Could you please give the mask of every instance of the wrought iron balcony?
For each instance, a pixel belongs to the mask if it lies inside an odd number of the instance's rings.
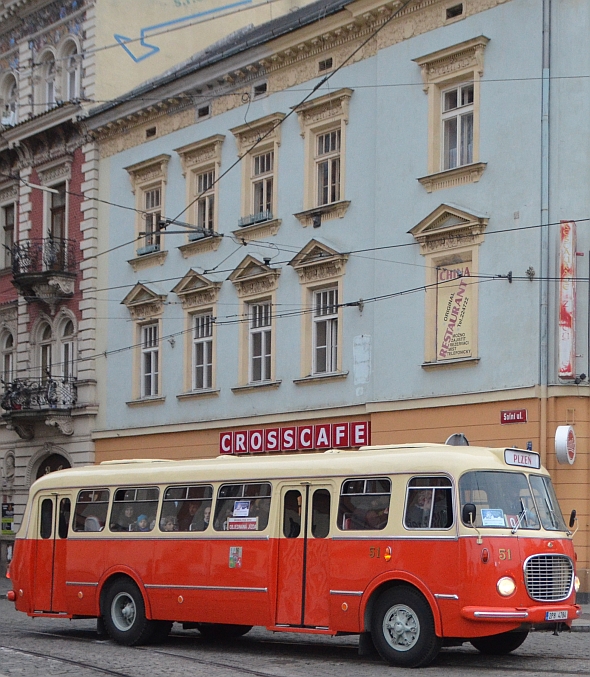
[[[31,414],[38,412],[46,413],[54,410],[69,411],[75,406],[77,399],[77,387],[76,380],[71,378],[57,379],[48,377],[36,379],[26,379],[18,378],[4,384],[4,392],[0,401],[0,407],[10,413],[19,412]]]

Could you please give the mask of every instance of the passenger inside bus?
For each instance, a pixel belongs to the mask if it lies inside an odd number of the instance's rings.
[[[132,531],[136,521],[135,518],[134,507],[129,504],[124,504],[123,509],[115,521],[111,521],[111,531]],[[114,513],[115,508],[113,508]]]
[[[177,518],[179,531],[189,531],[192,524],[196,517],[199,507],[199,503],[191,500],[188,504],[185,502],[179,511]]]
[[[286,538],[297,538],[301,530],[301,507],[302,497],[300,492],[296,490],[290,490],[285,493],[284,506],[283,533]]]
[[[207,529],[209,525],[211,512],[211,501],[203,502],[201,506],[195,514],[188,528],[189,531],[203,531]]]
[[[430,525],[430,520],[432,501],[432,490],[427,489],[421,490],[414,490],[410,492],[410,499],[406,514],[405,523],[407,527],[416,528],[428,528]]]
[[[138,516],[137,521],[137,526],[136,531],[143,532],[147,532],[151,530],[149,521],[146,515],[143,514]]]

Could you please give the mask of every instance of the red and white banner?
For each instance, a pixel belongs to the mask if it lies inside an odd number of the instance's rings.
[[[575,379],[575,333],[576,271],[576,223],[572,221],[561,221],[560,228],[560,276],[559,299],[559,328],[558,351],[559,377],[563,379]]]
[[[288,451],[305,451],[366,446],[370,444],[370,424],[367,420],[357,422],[328,423],[313,425],[278,427],[251,430],[225,431],[220,433],[220,454],[249,454]]]

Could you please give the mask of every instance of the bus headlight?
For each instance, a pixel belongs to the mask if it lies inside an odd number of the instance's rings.
[[[516,584],[514,580],[510,577],[503,577],[499,579],[497,585],[497,589],[500,595],[507,597],[513,594],[516,588]]]
[[[581,583],[580,584],[580,580],[578,576],[575,576],[574,583],[574,588],[576,593],[579,591]]]

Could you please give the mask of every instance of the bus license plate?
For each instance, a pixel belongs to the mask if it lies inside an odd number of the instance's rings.
[[[545,617],[545,621],[550,621],[567,620],[568,616],[567,610],[561,610],[557,611],[547,611]]]

